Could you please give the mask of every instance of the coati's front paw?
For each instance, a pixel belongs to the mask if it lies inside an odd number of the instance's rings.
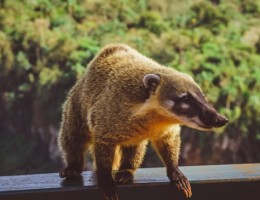
[[[132,172],[128,170],[121,170],[117,172],[116,173],[114,177],[116,183],[119,184],[125,184],[132,183],[133,179],[133,172]]]
[[[190,198],[192,195],[191,187],[189,182],[188,180],[178,168],[176,168],[173,170],[167,171],[167,174],[171,182],[176,186],[178,190],[183,192],[187,198]]]
[[[107,200],[118,200],[118,197],[116,185],[113,181],[113,183],[111,182],[107,184],[100,184],[100,187],[103,192],[104,199]]]
[[[116,183],[115,182],[111,174],[111,172],[107,174],[102,172],[100,173],[101,172],[97,173],[97,178],[99,186],[103,193],[104,200],[118,200],[118,196]]]
[[[78,177],[80,176],[82,172],[81,170],[77,170],[69,168],[64,168],[66,169],[61,170],[59,174],[60,177],[63,178],[69,178]]]

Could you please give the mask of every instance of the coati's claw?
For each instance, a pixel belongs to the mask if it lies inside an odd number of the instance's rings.
[[[110,184],[100,185],[101,190],[103,191],[103,195],[105,200],[118,200],[118,197],[116,185],[115,183],[111,184],[113,183]]]
[[[125,184],[132,183],[133,179],[133,173],[129,171],[125,170],[121,170],[117,172],[116,173],[114,178],[116,183],[119,184]]]
[[[71,178],[80,176],[81,172],[82,171],[72,170],[74,169],[70,169],[64,168],[66,169],[61,170],[59,174],[60,177],[63,178]]]
[[[117,191],[113,189],[115,188],[108,188],[104,190],[103,189],[104,195],[104,199],[107,200],[118,200],[118,196],[116,192]]]
[[[177,167],[176,169],[171,172],[169,172],[167,173],[169,178],[174,185],[176,186],[179,191],[182,191],[187,198],[191,198],[192,194],[191,188],[190,184],[188,180]]]
[[[118,200],[118,196],[116,183],[113,178],[110,170],[106,169],[100,169],[98,166],[97,168],[97,180],[99,187],[101,190],[103,194],[104,200]]]
[[[192,196],[191,187],[189,183],[186,178],[187,177],[182,177],[181,179],[174,181],[174,183],[178,189],[179,191],[183,191],[183,192],[187,198],[190,198]],[[183,179],[185,178],[186,180]]]

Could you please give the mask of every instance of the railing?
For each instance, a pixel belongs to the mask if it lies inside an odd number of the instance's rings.
[[[225,199],[232,200],[260,200],[260,164],[243,164],[239,165],[216,165],[202,166],[180,167],[181,170],[191,182],[192,190],[193,194],[191,199],[198,200],[221,200]],[[88,171],[83,173],[83,177],[72,181],[68,181],[60,179],[57,173],[31,175],[9,176],[4,176],[0,177],[0,199],[9,200],[97,200],[102,200],[102,196],[100,191],[97,186],[95,174]],[[145,169],[139,169],[136,173],[133,184],[118,186],[119,199],[122,200],[163,200],[186,199],[182,194],[178,192],[176,188],[170,184],[165,172],[165,168],[147,168]]]

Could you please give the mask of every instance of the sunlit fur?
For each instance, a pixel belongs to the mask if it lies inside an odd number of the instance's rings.
[[[165,67],[142,55],[135,50],[125,45],[119,44],[107,46],[92,60],[83,76],[73,87],[68,94],[64,109],[58,141],[67,168],[81,172],[84,166],[84,155],[87,150],[92,150],[97,170],[98,176],[100,178],[103,170],[111,171],[113,169],[127,170],[132,173],[139,167],[144,157],[147,141],[150,141],[167,167],[168,171],[177,168],[179,155],[180,143],[180,124],[184,124],[192,126],[197,123],[190,122],[180,116],[175,115],[169,111],[168,107],[173,106],[174,103],[168,101],[168,105],[164,105],[164,101],[158,98],[162,92],[168,93],[172,92],[179,94],[191,89],[190,84],[199,90],[199,88],[190,76],[172,69]],[[148,74],[156,74],[160,74],[162,80],[152,94],[143,83],[144,76]],[[178,84],[176,91],[165,89],[167,85]],[[103,181],[99,178],[100,183]]]

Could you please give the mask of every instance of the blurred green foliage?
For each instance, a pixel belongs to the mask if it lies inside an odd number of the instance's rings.
[[[52,0],[0,0],[0,130],[4,133],[22,133],[30,135],[37,132],[42,126],[51,125],[58,128],[60,119],[62,104],[69,89],[78,78],[83,74],[88,63],[104,44],[119,42],[129,44],[143,53],[161,63],[192,75],[202,88],[211,103],[215,105],[220,112],[229,118],[231,124],[215,132],[229,135],[231,137],[238,136],[252,145],[250,152],[253,160],[260,160],[260,41],[260,0],[233,0],[227,1],[191,0],[180,1],[174,0],[150,0]],[[47,138],[52,136],[41,136]]]

